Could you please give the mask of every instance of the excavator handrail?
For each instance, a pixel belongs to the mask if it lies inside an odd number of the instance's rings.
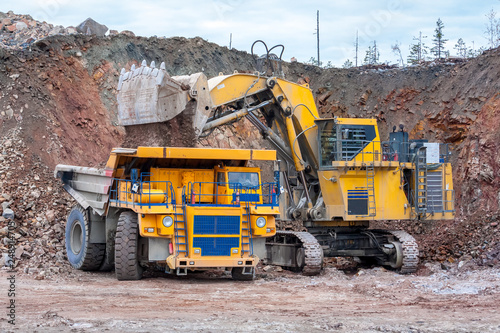
[[[390,141],[367,140],[357,139],[334,139],[330,138],[328,142],[334,149],[330,154],[335,154],[335,158],[331,161],[358,161],[364,163],[379,161],[389,161],[403,163],[414,163],[416,154],[414,146],[418,145],[413,141],[408,142]],[[448,144],[444,143],[437,143],[439,146],[439,162],[433,163],[429,163],[428,169],[437,168],[443,163],[448,163],[449,157],[448,148]],[[423,142],[418,144],[432,143],[434,142]],[[339,147],[341,147],[340,151],[335,150]],[[325,166],[321,161],[322,168]]]

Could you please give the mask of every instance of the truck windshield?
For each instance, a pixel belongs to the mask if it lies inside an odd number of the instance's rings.
[[[259,176],[257,172],[228,172],[228,180],[229,186],[233,189],[237,187],[250,188],[259,188]]]

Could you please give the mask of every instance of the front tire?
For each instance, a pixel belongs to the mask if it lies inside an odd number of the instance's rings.
[[[118,280],[138,280],[142,278],[143,270],[139,263],[138,256],[138,245],[139,235],[137,214],[131,211],[125,211],[120,214],[117,225],[115,243],[115,272]]]
[[[67,220],[65,232],[65,244],[68,260],[73,268],[86,271],[94,271],[99,269],[103,261],[105,249],[105,244],[94,244],[89,242],[90,232],[90,224],[87,211],[79,205],[75,205],[69,213]]]

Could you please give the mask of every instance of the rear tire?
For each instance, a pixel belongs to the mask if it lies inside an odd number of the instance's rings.
[[[105,244],[95,244],[89,242],[90,232],[90,223],[88,217],[88,213],[84,208],[79,205],[75,205],[70,212],[67,219],[65,234],[65,244],[68,260],[73,268],[85,271],[94,271],[99,269],[103,260],[105,252]]]
[[[117,226],[115,242],[115,272],[118,280],[138,280],[142,278],[143,270],[139,263],[138,256],[138,245],[139,235],[137,214],[131,211],[125,211],[120,214]]]
[[[235,280],[244,281],[253,281],[255,278],[255,269],[253,266],[251,269],[251,274],[243,274],[244,268],[242,267],[233,267],[231,271],[232,278]]]

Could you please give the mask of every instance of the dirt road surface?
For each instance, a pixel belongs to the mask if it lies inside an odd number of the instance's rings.
[[[330,267],[317,277],[308,277],[289,272],[261,272],[255,282],[237,282],[224,272],[207,272],[178,277],[155,273],[140,281],[117,281],[113,273],[92,273],[73,271],[68,275],[39,281],[26,274],[18,274],[16,282],[16,326],[7,324],[5,309],[1,315],[1,331],[142,332],[160,331],[171,332],[317,332],[332,331],[355,332],[500,332],[500,269],[488,269],[473,271],[442,270],[439,264],[427,264],[418,275],[402,276],[381,268],[365,269],[351,275]],[[2,304],[6,304],[7,272],[1,271]]]

